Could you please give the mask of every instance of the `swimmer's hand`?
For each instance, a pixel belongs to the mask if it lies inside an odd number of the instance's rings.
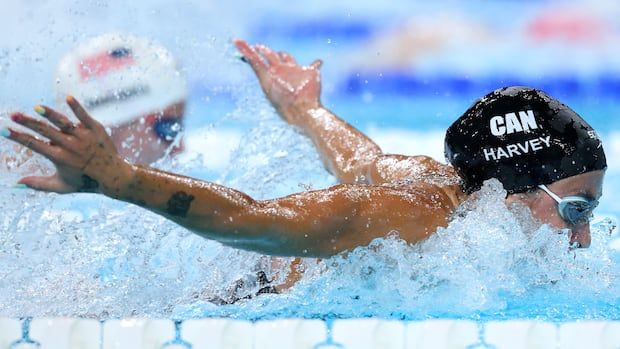
[[[240,52],[253,69],[267,98],[280,114],[291,124],[298,125],[303,121],[297,119],[311,109],[320,108],[320,95],[321,89],[320,72],[321,60],[316,60],[308,66],[298,64],[292,56],[285,52],[275,52],[268,47],[261,45],[250,46],[246,41],[236,39],[234,43]]]
[[[22,178],[19,183],[38,190],[61,193],[86,192],[103,192],[119,181],[124,179],[125,172],[130,172],[130,165],[120,157],[110,137],[106,132],[104,127],[90,116],[74,97],[67,97],[67,103],[80,122],[75,124],[64,115],[50,108],[42,106],[34,107],[37,113],[46,118],[49,122],[42,121],[20,113],[12,113],[11,118],[14,122],[23,126],[46,138],[46,140],[10,128],[6,137],[42,155],[48,159],[55,165],[57,172],[50,176],[33,176]]]

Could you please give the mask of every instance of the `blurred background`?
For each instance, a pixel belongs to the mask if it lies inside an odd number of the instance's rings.
[[[426,153],[443,161],[443,132],[477,98],[494,89],[509,85],[528,85],[542,89],[565,102],[588,120],[603,136],[609,155],[610,173],[618,171],[614,155],[620,147],[620,119],[616,117],[620,109],[620,3],[612,0],[552,1],[548,0],[446,1],[317,1],[298,3],[277,0],[260,2],[187,0],[175,1],[151,0],[127,1],[107,0],[3,0],[0,16],[0,110],[27,109],[38,102],[53,104],[54,73],[58,62],[65,53],[88,38],[109,32],[123,32],[151,38],[169,49],[179,59],[191,85],[187,125],[188,146],[205,153],[204,163],[212,175],[224,169],[244,132],[255,123],[243,102],[261,95],[250,69],[235,57],[231,39],[237,37],[266,44],[291,53],[301,62],[309,63],[316,58],[323,58],[323,99],[325,104],[346,120],[370,134],[388,152]],[[620,211],[612,201],[603,200],[603,207],[610,211]],[[606,192],[615,193],[616,182],[609,176]]]

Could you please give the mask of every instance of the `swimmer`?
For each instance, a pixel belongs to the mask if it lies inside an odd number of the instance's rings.
[[[592,128],[571,109],[540,91],[524,87],[513,87],[497,90],[480,99],[449,127],[446,134],[446,157],[450,164],[445,165],[428,157],[384,154],[373,141],[321,105],[320,60],[306,66],[298,64],[292,56],[261,45],[251,46],[239,39],[234,43],[255,72],[265,94],[282,118],[305,132],[314,142],[327,168],[341,183],[330,188],[299,193],[280,198],[260,201],[232,188],[130,163],[120,155],[112,139],[76,98],[67,96],[66,103],[79,121],[75,122],[52,108],[38,105],[34,110],[48,121],[43,121],[21,113],[11,114],[13,121],[34,131],[44,138],[37,138],[14,129],[4,130],[5,136],[48,158],[56,165],[57,173],[48,177],[31,176],[20,179],[21,183],[33,189],[61,193],[92,192],[138,205],[168,218],[201,236],[233,247],[276,256],[327,257],[368,244],[374,239],[396,231],[403,240],[413,244],[425,239],[439,228],[447,226],[455,209],[478,190],[486,179],[497,178],[508,192],[506,202],[526,205],[539,222],[572,231],[568,243],[574,247],[588,247],[590,243],[589,220],[601,194],[606,161],[601,142]]]
[[[54,90],[58,107],[64,112],[70,112],[65,107],[65,96],[73,95],[84,103],[93,117],[109,129],[113,141],[120,155],[134,163],[148,165],[167,155],[175,155],[183,150],[183,141],[176,136],[182,131],[187,93],[186,79],[171,53],[163,47],[147,39],[125,34],[110,33],[95,37],[83,43],[65,55],[60,61],[56,72]],[[16,158],[22,162],[31,157],[29,153]],[[0,158],[0,164],[8,163],[13,157]]]
[[[182,150],[182,141],[175,139],[182,129],[187,95],[186,79],[171,53],[163,47],[145,38],[125,34],[109,33],[88,40],[71,51],[62,58],[57,69],[54,88],[58,106],[65,106],[65,97],[70,94],[82,102],[92,116],[104,126],[110,129],[112,140],[121,156],[134,163],[149,165],[169,153],[173,155]]]

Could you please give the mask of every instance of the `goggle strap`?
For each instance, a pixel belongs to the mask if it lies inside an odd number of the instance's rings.
[[[558,196],[552,192],[544,185],[538,185],[538,187],[544,191],[558,203],[558,204],[562,202],[562,199]]]

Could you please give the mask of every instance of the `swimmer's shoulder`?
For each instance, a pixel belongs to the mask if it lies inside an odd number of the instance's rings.
[[[383,185],[391,186],[408,191],[425,192],[430,196],[436,197],[454,210],[466,198],[461,186],[461,180],[452,166],[447,164],[442,163],[429,156],[421,155],[414,156],[394,155],[386,155],[377,161],[375,166],[371,175],[384,180]]]
[[[456,173],[454,169],[451,165],[444,164],[429,156],[423,155],[417,155],[415,156],[409,156],[408,158],[410,162],[414,164],[418,167],[418,171],[423,175],[437,175],[446,177],[448,179],[458,179],[458,175]]]
[[[385,182],[396,181],[408,178],[415,179],[430,176],[443,176],[447,178],[458,178],[453,168],[449,165],[443,164],[429,156],[422,155],[412,156],[393,154],[385,154],[378,157],[372,164],[369,170],[370,177],[376,181],[381,182]]]
[[[407,181],[413,182],[422,180],[438,182],[440,184],[451,185],[460,183],[460,179],[452,166],[440,162],[429,156],[421,155],[411,156],[392,154],[385,154],[378,157],[372,164],[369,169],[369,176],[373,184],[386,184]]]

